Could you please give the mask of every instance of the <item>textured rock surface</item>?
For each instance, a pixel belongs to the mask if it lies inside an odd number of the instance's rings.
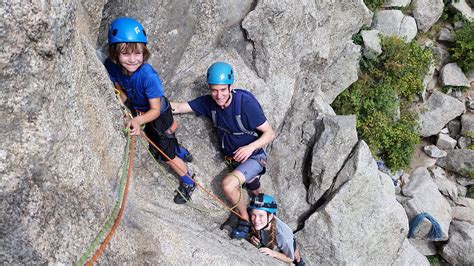
[[[459,149],[455,150],[447,151],[447,156],[438,160],[436,164],[442,167],[447,170],[455,172],[460,174],[466,176],[466,170],[474,168],[474,150]]]
[[[376,12],[372,26],[376,29],[382,34],[388,36],[396,36],[404,38],[408,43],[416,36],[417,30],[416,22],[413,17],[406,16],[399,10],[382,10]]]
[[[279,135],[271,147],[268,173],[262,179],[264,189],[279,200],[279,216],[294,228],[312,207],[306,201],[318,122],[334,113],[329,105],[339,93],[356,80],[361,48],[353,44],[351,38],[362,26],[370,24],[371,14],[361,0],[342,4],[336,2],[244,1],[217,2],[209,0],[167,2],[133,1],[88,1],[56,2],[4,2],[0,4],[5,31],[15,34],[1,35],[0,68],[3,88],[0,107],[3,143],[0,149],[1,201],[2,262],[17,264],[72,264],[81,256],[105,222],[113,207],[125,142],[122,132],[121,113],[105,70],[96,55],[96,49],[104,46],[108,22],[119,16],[132,16],[142,22],[150,39],[148,46],[153,55],[150,62],[161,75],[166,95],[173,100],[187,100],[206,93],[205,71],[212,62],[222,59],[231,63],[236,71],[236,86],[251,90],[261,102],[268,119]],[[204,211],[187,206],[177,206],[171,201],[177,184],[174,176],[150,159],[142,145],[137,143],[135,168],[123,219],[117,232],[99,259],[99,264],[177,264],[212,265],[225,263],[231,265],[280,265],[278,261],[262,255],[249,243],[229,239],[227,230],[219,231],[219,225],[227,218],[227,214],[200,189],[193,194],[193,206]],[[322,210],[312,214],[300,236],[304,256],[311,262],[321,261],[320,252],[313,249],[316,242],[312,235],[321,233],[330,243],[332,231],[341,233],[334,234],[338,252],[333,262],[368,262],[423,261],[414,249],[406,244],[407,218],[394,196],[392,181],[378,172],[367,148],[363,146],[337,181],[338,189]],[[189,115],[176,117],[180,125],[178,137],[197,159],[189,165],[205,187],[223,199],[219,184],[227,169],[217,151],[216,139],[209,121]],[[329,233],[313,225],[311,219],[323,224],[319,217],[335,212],[333,225],[325,225]],[[361,230],[355,232],[349,218],[353,216]],[[353,232],[355,238],[347,239],[346,232]]]
[[[443,248],[441,253],[442,257],[450,263],[454,265],[470,265],[474,263],[474,225],[471,223],[459,221],[453,221],[453,222],[450,228],[450,234],[451,236],[448,242]]]
[[[376,57],[382,53],[382,48],[380,42],[380,37],[378,36],[379,32],[376,30],[364,30],[366,31],[361,31],[361,35],[364,43],[364,56],[367,58],[375,59]]]
[[[416,169],[411,173],[409,182],[404,186],[402,188],[402,194],[406,197],[410,198],[403,202],[401,202],[410,220],[419,214],[423,212],[430,214],[440,225],[442,230],[442,235],[440,240],[444,240],[448,239],[448,232],[450,223],[452,219],[451,208],[448,202],[441,194],[426,168],[421,167]],[[427,238],[427,234],[431,228],[431,223],[425,218],[419,225],[414,234],[413,238],[431,240]]]
[[[413,0],[412,4],[413,6],[413,15],[416,21],[419,30],[425,32],[429,30],[434,23],[436,23],[441,16],[443,12],[444,5],[443,0]]]
[[[333,181],[339,171],[342,167],[358,140],[355,125],[356,121],[354,116],[326,116],[317,124],[316,141],[312,153],[312,163],[309,175],[310,185],[308,191],[308,203],[315,204],[318,199],[330,188]]]
[[[421,253],[411,244],[410,243],[408,239],[405,239],[403,243],[401,248],[398,253],[398,258],[394,261],[392,265],[396,266],[399,265],[399,266],[406,265],[430,265],[430,264],[427,258]]]
[[[434,92],[427,101],[422,108],[422,111],[419,115],[419,135],[426,137],[439,133],[442,128],[450,121],[463,113],[464,109],[464,104],[458,100],[452,97],[438,92]]]
[[[303,250],[315,255],[308,259],[308,264],[314,265],[339,264],[349,263],[354,264],[390,264],[401,257],[408,256],[407,260],[416,260],[415,256],[419,258],[420,254],[414,250],[410,256],[408,251],[397,254],[401,248],[408,231],[408,223],[406,215],[402,208],[395,199],[393,187],[390,193],[384,189],[385,185],[393,182],[385,175],[378,175],[376,160],[359,155],[370,153],[366,144],[361,140],[354,152],[354,158],[358,158],[356,167],[357,171],[349,176],[353,177],[343,184],[328,201],[312,216],[306,222],[305,228],[299,234]],[[309,239],[319,239],[316,243],[310,244]],[[354,231],[354,225],[359,229]]]
[[[456,63],[450,63],[448,64],[447,64],[441,69],[440,74],[441,84],[444,86],[451,86],[470,87],[469,82],[462,70]]]

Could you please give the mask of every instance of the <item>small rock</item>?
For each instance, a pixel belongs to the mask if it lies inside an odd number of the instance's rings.
[[[379,31],[377,30],[365,30],[360,32],[363,39],[364,45],[364,57],[373,59],[375,58],[382,53],[382,50],[379,35],[378,37]]]
[[[405,7],[409,5],[411,1],[412,0],[386,0],[384,4],[383,3],[383,7]]]
[[[448,154],[444,151],[439,149],[437,146],[433,145],[428,145],[423,148],[424,152],[429,156],[433,158],[441,158],[446,156]]]
[[[470,137],[461,136],[458,138],[457,145],[459,148],[460,149],[465,149],[470,146],[472,141]]]
[[[474,100],[469,100],[465,102],[466,108],[470,110],[470,111],[474,111]]]
[[[438,41],[453,42],[455,41],[455,37],[454,36],[450,30],[446,28],[442,28],[438,34],[437,39]]]
[[[444,150],[450,150],[454,149],[457,143],[457,141],[449,136],[450,135],[440,133],[439,135],[438,133],[438,139],[436,145],[439,149]]]
[[[441,129],[440,133],[445,134],[449,134],[449,129],[447,127],[443,127],[445,128]]]
[[[452,207],[453,213],[453,219],[459,220],[462,221],[466,221],[474,224],[474,209],[472,209],[468,207]]]
[[[448,86],[465,87],[469,87],[470,85],[467,79],[467,78],[459,66],[455,63],[450,63],[446,65],[441,69],[440,73],[440,77],[442,86]]]
[[[447,127],[449,131],[449,134],[451,138],[457,139],[457,138],[461,131],[461,123],[460,121],[456,119],[457,120],[450,120],[452,121],[448,122]]]

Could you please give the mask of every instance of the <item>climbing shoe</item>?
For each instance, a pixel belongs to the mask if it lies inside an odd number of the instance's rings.
[[[249,233],[251,225],[250,222],[243,220],[239,219],[239,221],[237,227],[232,230],[231,234],[231,238],[234,239],[238,239],[238,240],[246,238]]]
[[[175,151],[176,156],[177,156],[183,160],[183,161],[188,162],[192,162],[193,158],[192,154],[185,148],[179,145],[177,145]]]
[[[174,202],[177,204],[183,204],[190,200],[191,198],[191,196],[196,186],[195,184],[190,185],[180,182],[180,185],[178,189],[177,193],[174,198]]]

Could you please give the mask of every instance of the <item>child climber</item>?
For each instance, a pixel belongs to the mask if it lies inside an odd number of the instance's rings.
[[[259,195],[252,197],[248,209],[252,226],[252,235],[250,241],[259,248],[259,251],[264,254],[270,256],[287,263],[293,263],[300,266],[305,265],[296,246],[293,233],[289,226],[276,217],[277,205],[272,196],[261,193]]]
[[[180,176],[180,184],[178,192],[174,198],[175,203],[182,204],[189,200],[195,187],[193,180],[189,177],[189,173],[183,159],[190,161],[190,155],[187,150],[179,146],[174,132],[176,127],[168,100],[164,95],[162,84],[159,76],[152,66],[145,62],[152,56],[146,47],[147,37],[143,26],[134,19],[124,17],[113,20],[108,31],[109,56],[104,64],[115,87],[119,91],[120,100],[131,109],[134,117],[128,122],[127,126],[131,131],[131,135],[141,135],[141,125],[145,125],[144,132],[166,155],[165,157],[150,144],[149,148],[155,158],[163,160]]]

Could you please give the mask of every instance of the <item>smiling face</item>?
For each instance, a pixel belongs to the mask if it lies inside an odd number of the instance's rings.
[[[143,63],[144,59],[143,52],[141,48],[140,48],[132,50],[133,49],[122,49],[119,54],[118,61],[125,71],[128,76],[132,75]]]
[[[230,85],[224,84],[211,84],[213,85],[209,85],[211,92],[211,96],[213,99],[217,104],[219,107],[224,108],[230,105],[231,99],[231,92]]]
[[[269,214],[265,211],[264,210],[252,209],[250,212],[250,219],[253,225],[256,230],[261,230],[266,227],[268,223],[272,220],[273,216],[273,214]],[[267,227],[266,229],[268,230],[271,228]]]

